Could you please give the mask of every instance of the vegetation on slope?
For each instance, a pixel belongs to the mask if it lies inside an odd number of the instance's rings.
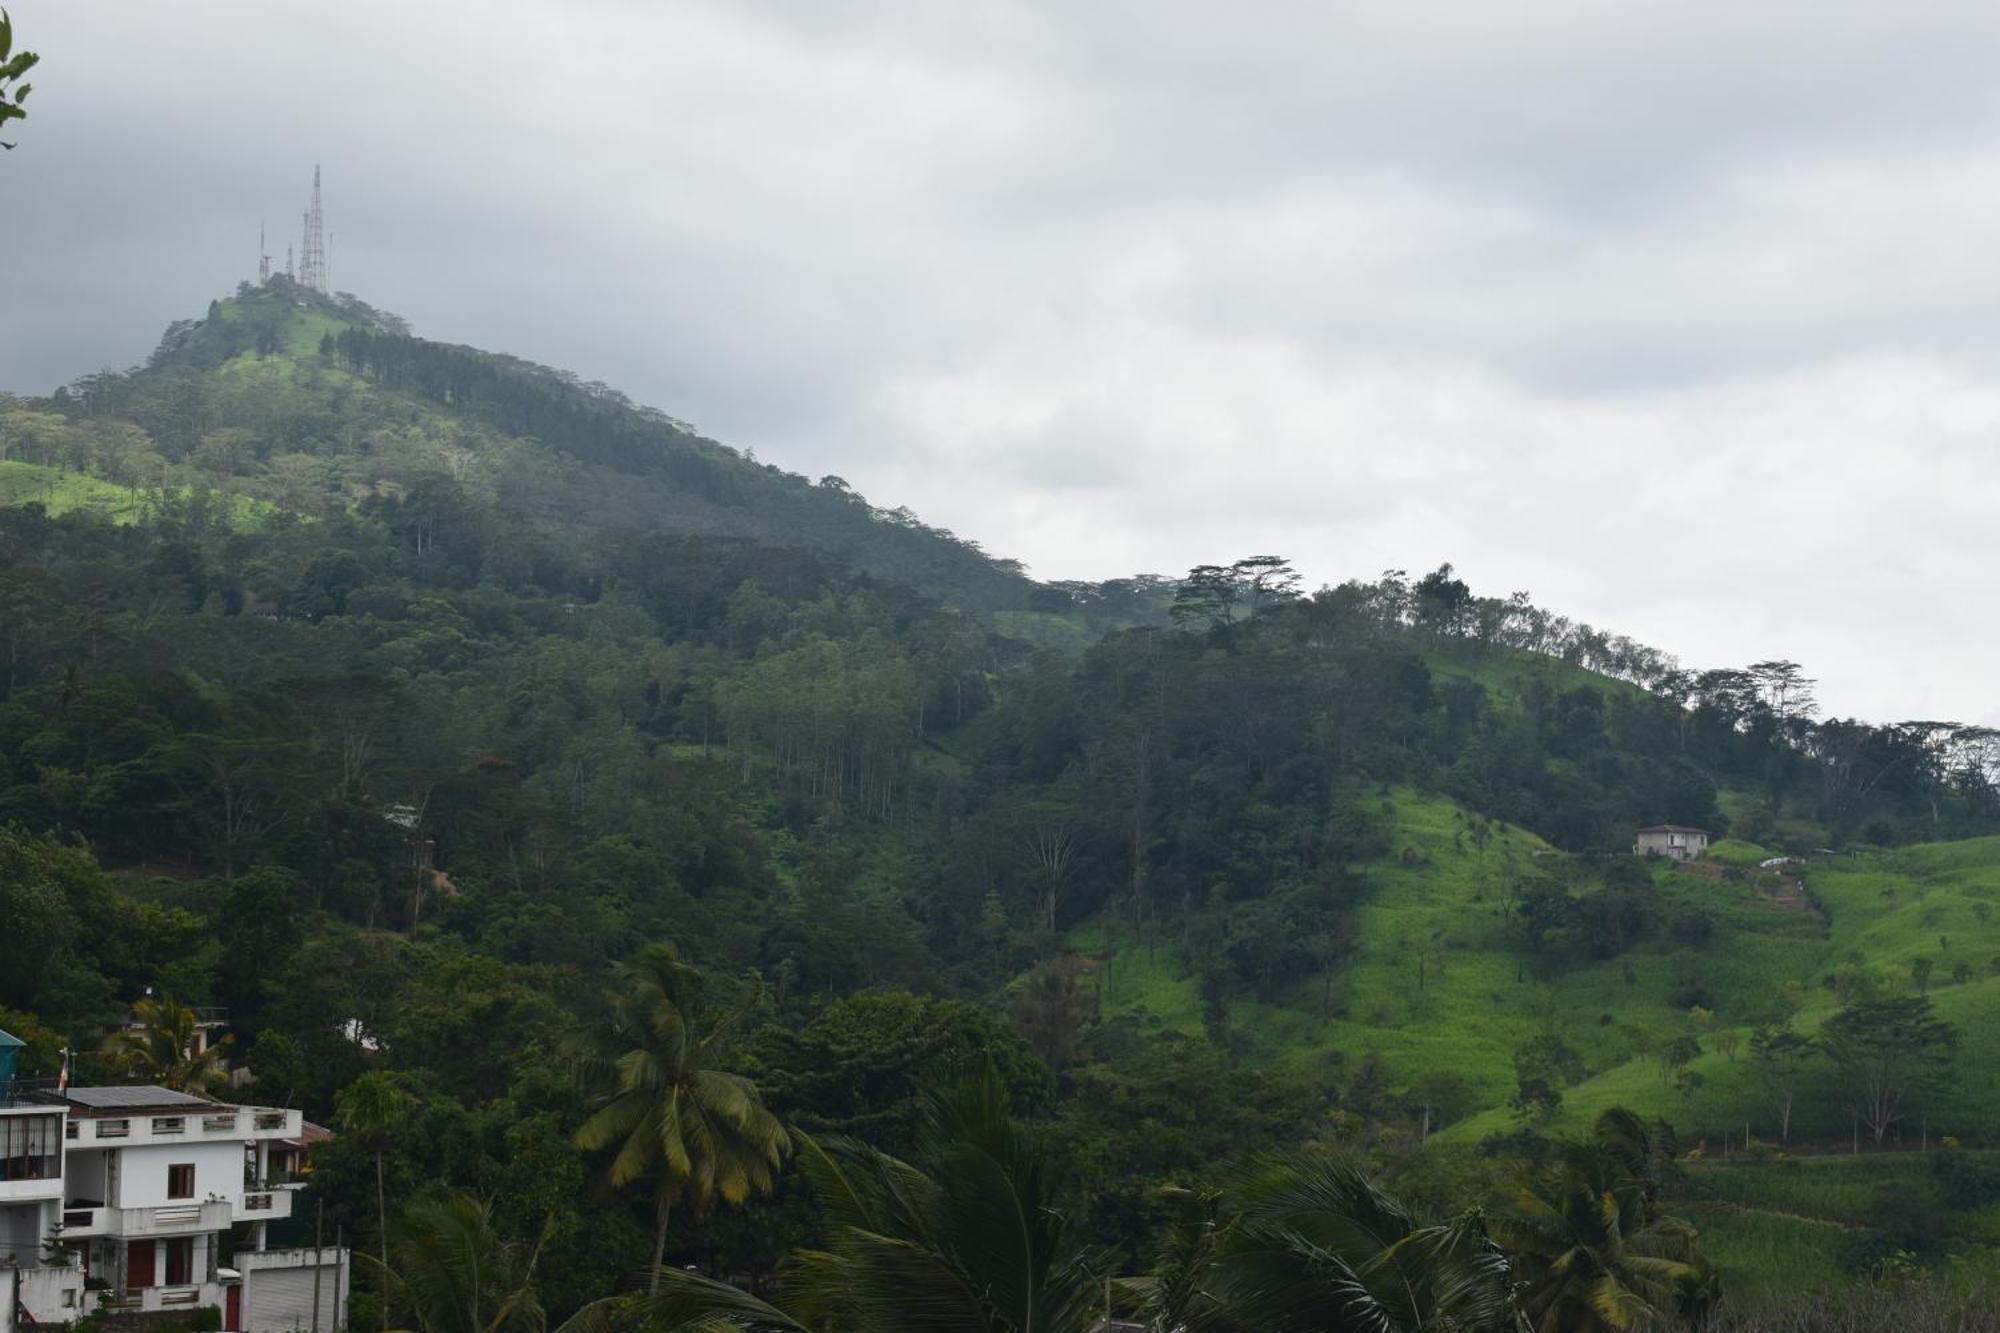
[[[619,965],[664,941],[705,972],[739,1027],[715,1058],[765,1091],[775,1115],[898,1151],[915,1141],[926,1073],[986,1053],[1073,1172],[1064,1197],[1096,1247],[1138,1266],[1174,1220],[1172,1187],[1226,1183],[1262,1150],[1312,1140],[1402,1171],[1434,1212],[1508,1197],[1519,1172],[1615,1103],[1674,1120],[1692,1145],[1774,1118],[1749,1038],[1783,1019],[1808,1038],[1860,1002],[1922,993],[1962,1037],[1953,1080],[1910,1097],[1884,1136],[1992,1133],[1984,1038],[1993,848],[1971,838],[2000,830],[1989,748],[1977,729],[1819,719],[1791,663],[1703,673],[1515,598],[1478,598],[1449,568],[1304,593],[1274,556],[1109,587],[1050,587],[827,485],[784,476],[556,371],[413,339],[386,315],[273,284],[172,332],[149,367],[0,408],[0,452],[52,502],[0,507],[0,907],[0,1022],[42,1051],[95,1045],[145,987],[227,1007],[260,1095],[330,1118],[364,1077],[390,1083],[408,1132],[343,1135],[315,1174],[332,1223],[379,1243],[386,1209],[442,1181],[495,1199],[483,1223],[504,1246],[543,1238],[546,1307],[579,1310],[653,1253],[658,1197],[587,1190],[604,1165],[574,1142],[589,1096],[554,1058],[596,1028]],[[821,1222],[790,1176],[750,1211],[668,1217],[668,1259],[763,1273]],[[1665,818],[1735,833],[1708,875],[1633,860],[1632,826]],[[1850,1105],[1824,1061],[1797,1090],[1796,1137],[1839,1135]],[[1796,896],[1755,862],[1828,846]]]

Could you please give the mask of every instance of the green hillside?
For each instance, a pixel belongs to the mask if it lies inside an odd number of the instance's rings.
[[[147,365],[125,375],[93,375],[0,423],[0,457],[67,463],[117,480],[206,484],[306,513],[325,512],[371,496],[400,495],[444,475],[458,488],[510,494],[542,525],[574,535],[659,532],[745,539],[807,550],[909,584],[973,613],[1036,615],[1052,624],[1037,637],[1074,646],[1086,623],[1110,626],[1158,616],[1156,598],[1091,587],[1088,597],[1035,584],[1013,562],[994,557],[901,509],[877,508],[830,474],[816,481],[762,464],[602,385],[503,355],[414,338],[400,321],[350,298],[328,298],[279,279],[213,303],[205,317],[173,326]],[[142,446],[88,423],[64,422],[42,407],[127,420],[144,432]]]
[[[1928,990],[1940,1015],[1959,1026],[1966,1040],[1950,1085],[1912,1109],[1899,1138],[1958,1136],[1970,1142],[2000,1135],[2000,1031],[1983,1019],[2000,1007],[2000,837],[1829,857],[1803,868],[1802,877],[1818,910],[1773,901],[1774,876],[1745,869],[1770,853],[1744,844],[1718,844],[1718,875],[1657,863],[1645,866],[1651,896],[1665,921],[1700,921],[1702,938],[1677,938],[1670,924],[1614,958],[1547,964],[1506,924],[1503,885],[1532,870],[1571,860],[1522,830],[1500,825],[1481,838],[1477,817],[1449,801],[1403,788],[1380,797],[1391,848],[1363,869],[1368,895],[1348,920],[1344,954],[1335,969],[1298,982],[1280,1003],[1238,1002],[1229,1023],[1258,1059],[1336,1080],[1372,1063],[1389,1089],[1405,1096],[1442,1077],[1463,1081],[1448,1137],[1469,1140],[1514,1129],[1515,1051],[1544,1032],[1565,1033],[1585,1068],[1547,1129],[1579,1131],[1607,1106],[1622,1105],[1670,1119],[1691,1142],[1744,1136],[1776,1141],[1780,1128],[1747,1052],[1753,1028],[1785,1018],[1808,1035],[1839,1008],[1835,974],[1860,974],[1886,992],[1914,992],[1913,959],[1933,960]],[[1192,1033],[1202,1026],[1196,984],[1127,941],[1116,950],[1104,996],[1105,1014]],[[1810,1075],[1794,1112],[1794,1139],[1847,1142],[1852,1121],[1830,1068]],[[1707,1048],[1688,1067],[1701,1078],[1691,1090],[1668,1088],[1656,1055],[1666,1040],[1685,1033]],[[1081,950],[1103,949],[1102,932],[1078,931],[1071,940]]]
[[[1184,578],[1050,585],[840,483],[783,474],[599,386],[509,357],[414,339],[389,315],[273,283],[171,330],[148,365],[36,399],[0,398],[0,1019],[39,1052],[84,1051],[87,1076],[116,1073],[95,1051],[146,991],[224,1007],[259,1096],[335,1120],[352,1084],[380,1072],[413,1108],[382,1169],[404,1198],[445,1182],[497,1199],[506,1237],[566,1246],[551,1310],[573,1310],[646,1261],[659,1215],[648,1198],[587,1186],[602,1164],[574,1142],[587,1095],[544,1056],[586,1040],[631,962],[670,942],[737,1025],[727,1057],[793,1123],[901,1151],[916,1139],[922,1085],[945,1061],[989,1054],[1068,1169],[1061,1206],[1093,1246],[1138,1272],[1169,1230],[1171,1187],[1236,1183],[1271,1153],[1326,1147],[1402,1181],[1428,1216],[1505,1207],[1551,1144],[1615,1105],[1668,1119],[1682,1142],[1673,1204],[1706,1217],[1725,1272],[1775,1292],[1787,1251],[1807,1276],[1868,1275],[1906,1248],[1931,1267],[1989,1240],[1980,1173],[1943,1185],[1918,1145],[1994,1148],[2000,793],[1980,729],[1819,717],[1796,663],[1703,669],[1515,597],[1480,596],[1449,566],[1308,590],[1276,555],[1194,566]],[[1820,1162],[1853,1142],[1850,1087],[1820,1058],[1799,1079],[1789,1155],[1749,1035],[1778,1022],[1810,1040],[1840,1015],[1917,989],[1961,1038],[1949,1078],[1910,1097],[1880,1150],[1905,1192],[1938,1190],[1936,1245],[1883,1210],[1871,1170]],[[675,1210],[670,1255],[760,1275],[817,1221],[790,1186],[744,1224]],[[315,1169],[329,1224],[376,1240],[375,1162],[345,1135]],[[1667,820],[1730,835],[1692,868],[1631,857],[1633,827]]]

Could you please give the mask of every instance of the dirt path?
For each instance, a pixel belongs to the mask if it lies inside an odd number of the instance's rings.
[[[1807,893],[1802,878],[1786,869],[1767,871],[1758,868],[1749,868],[1751,883],[1761,897],[1774,905],[1787,910],[1808,914],[1822,925],[1826,925],[1826,918]],[[1679,868],[1683,872],[1720,883],[1728,880],[1729,868],[1715,861],[1699,859],[1682,863]]]

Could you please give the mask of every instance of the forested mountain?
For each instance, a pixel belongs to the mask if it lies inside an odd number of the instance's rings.
[[[9,423],[9,458],[92,471],[133,487],[171,481],[202,482],[310,516],[371,502],[411,528],[464,580],[480,561],[515,559],[509,531],[471,528],[454,506],[475,495],[512,520],[567,537],[608,530],[746,539],[808,551],[905,584],[984,619],[1000,611],[1065,611],[1082,602],[1099,614],[1141,616],[1159,609],[1150,586],[1062,590],[1031,583],[1016,562],[987,555],[974,543],[925,525],[906,509],[874,508],[836,475],[810,480],[757,461],[603,385],[507,356],[412,337],[403,322],[349,296],[327,297],[279,277],[212,303],[206,317],[172,325],[144,368],[89,376],[59,391],[48,405],[82,428],[21,414]]]
[[[1963,1025],[1994,978],[1983,842],[1948,891],[1885,848],[2000,833],[1992,733],[1933,721],[1882,726],[1820,717],[1795,663],[1700,671],[1512,597],[1479,597],[1448,565],[1306,592],[1275,556],[1195,567],[1184,579],[1054,587],[845,487],[777,472],[603,388],[506,357],[414,339],[392,316],[273,281],[171,330],[148,365],[0,410],[0,841],[0,1023],[40,1053],[95,1042],[144,988],[224,1006],[259,1093],[330,1120],[364,1077],[392,1080],[412,1127],[386,1149],[397,1191],[443,1180],[495,1197],[506,1235],[544,1235],[549,1307],[574,1309],[647,1259],[651,1201],[586,1186],[604,1163],[573,1138],[590,1109],[563,1053],[604,1020],[614,969],[666,941],[706,976],[701,1007],[738,1016],[729,1055],[789,1123],[902,1151],[921,1139],[923,1078],[985,1056],[1076,1165],[1065,1203],[1098,1244],[1136,1264],[1172,1218],[1161,1184],[1201,1182],[1239,1155],[1300,1139],[1414,1150],[1439,1127],[1545,1131],[1605,1089],[1718,1134],[1741,1127],[1750,1036],[1917,989],[1959,985]],[[721,1270],[763,1270],[817,1223],[789,1175],[775,1204],[673,1219],[673,1251]],[[320,1187],[349,1235],[374,1228],[373,1169],[359,1134],[327,1149]],[[1633,827],[1666,820],[1730,835],[1708,878],[1631,858]],[[1398,1157],[1414,1191],[1490,1185],[1493,1155]],[[2000,1120],[1956,1099],[1960,1136],[2000,1134]],[[1756,871],[1760,860],[1843,852],[1813,871]],[[1838,1133],[1841,1092],[1800,1123]]]

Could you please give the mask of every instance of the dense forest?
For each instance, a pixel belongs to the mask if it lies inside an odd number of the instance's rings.
[[[1921,960],[1880,941],[1849,947],[1841,875],[2000,831],[2000,735],[1939,720],[1881,724],[1823,716],[1795,662],[1701,670],[1512,596],[1481,596],[1448,564],[1308,590],[1276,555],[1103,584],[1046,584],[903,511],[759,463],[600,386],[510,358],[415,338],[394,316],[273,280],[172,329],[148,364],[0,406],[0,1018],[44,1073],[65,1045],[93,1051],[144,993],[225,1008],[244,1093],[335,1126],[312,1177],[329,1222],[369,1247],[449,1222],[492,1245],[495,1305],[529,1283],[548,1318],[639,1319],[600,1302],[650,1265],[695,1268],[667,1296],[760,1327],[893,1327],[873,1306],[916,1278],[873,1242],[892,1236],[968,1283],[1004,1242],[975,1227],[1005,1185],[1052,1229],[1023,1239],[1049,1277],[1021,1300],[1056,1326],[1082,1328],[1106,1300],[1179,1326],[1298,1327],[1358,1296],[1301,1285],[1298,1309],[1265,1309],[1274,1255],[1320,1244],[1381,1295],[1382,1264],[1427,1264],[1424,1327],[1486,1327],[1522,1299],[1545,1327],[1593,1327],[1562,1255],[1591,1246],[1603,1280],[1664,1320],[1727,1310],[1726,1257],[1677,1216],[1697,1135],[1756,1150],[1728,1080],[1793,1068],[1805,1134],[1842,1135],[1851,1073],[1876,1069],[1874,1116],[1854,1132],[1888,1148],[1947,1072],[1962,1035],[1932,985],[1973,996],[1993,973],[1976,924],[1923,915]],[[2000,1119],[1953,1121],[1966,1164],[1910,1154],[1945,1223],[1872,1215],[1839,1238],[1843,1274],[1919,1274],[1985,1250],[1968,1218],[2000,1197],[2000,1172],[1975,1153]],[[1464,1024],[1427,1006],[1473,968],[1473,918],[1491,925],[1505,1083],[1355,1032]],[[1635,826],[1700,826],[1738,850],[1705,878],[1629,855]],[[623,1050],[686,1084],[693,1150],[663,1149]],[[1389,894],[1464,882],[1470,896],[1430,934],[1380,926]],[[1590,992],[1591,1030],[1552,1005],[1602,974],[1649,1005],[1646,1031]],[[1392,1261],[1355,1255],[1337,1220],[1370,1211],[1407,1244]],[[1647,1105],[1596,1110],[1585,1095],[1636,1070]],[[357,1327],[415,1292],[363,1276]],[[1022,1327],[996,1274],[980,1327]],[[1798,975],[1729,961],[1776,940]],[[822,1256],[772,1294],[768,1280],[801,1245]],[[1619,1239],[1573,1234],[1607,1197]],[[1884,1048],[1925,1057],[1883,1074]]]

